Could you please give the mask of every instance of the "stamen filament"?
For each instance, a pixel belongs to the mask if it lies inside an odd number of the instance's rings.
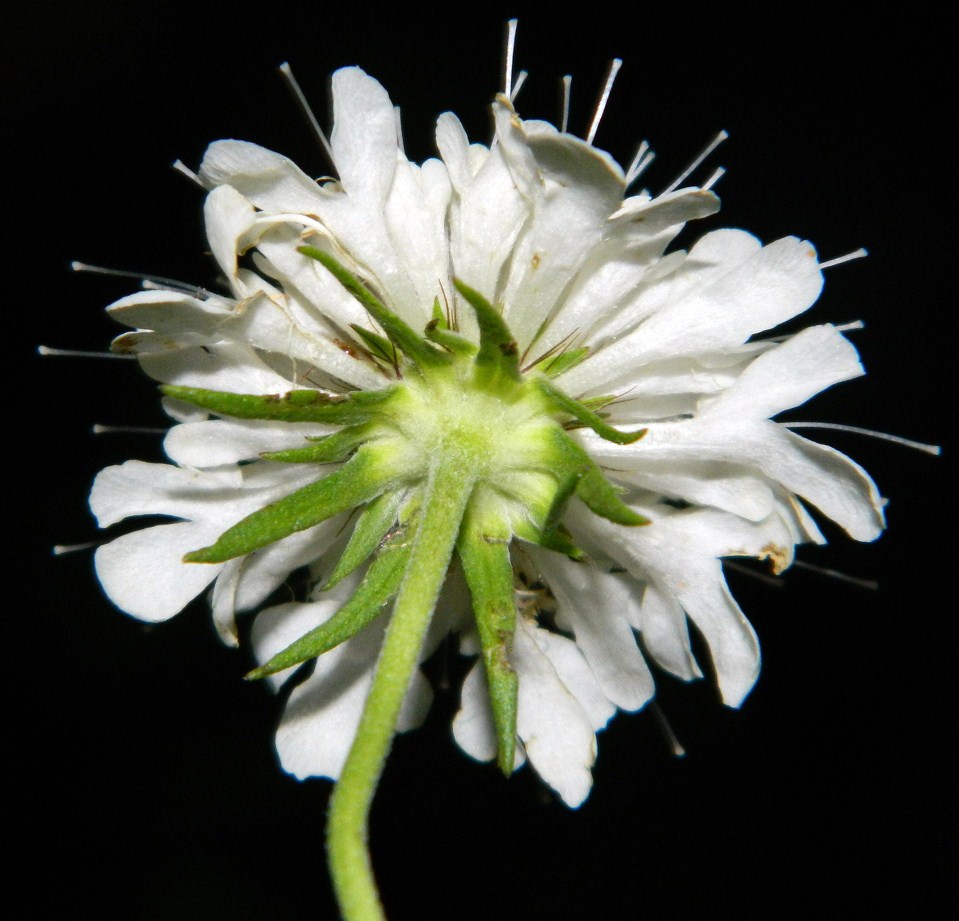
[[[288,62],[284,62],[278,68],[296,102],[307,120],[314,134],[327,156],[331,164],[335,164],[332,149],[328,140],[313,112],[298,82],[294,76]]]
[[[565,75],[562,79],[563,91],[562,100],[561,119],[560,132],[564,134],[567,133],[570,107],[571,83],[572,79],[572,75]]]
[[[622,65],[622,60],[618,58],[611,60],[603,90],[597,103],[596,109],[586,139],[587,144],[592,144],[597,132],[611,92],[613,84]]]
[[[709,155],[725,140],[729,137],[728,132],[721,130],[709,143],[703,150],[671,184],[667,188],[663,190],[663,195],[670,193],[679,187],[681,183],[687,179],[698,166],[702,164]]]
[[[367,843],[369,809],[392,741],[398,716],[418,662],[424,639],[451,558],[465,510],[476,481],[470,461],[451,452],[441,457],[430,473],[425,492],[421,522],[416,535],[357,733],[331,800],[327,831],[328,853],[331,874],[344,921],[386,921],[374,880]]]
[[[936,456],[941,455],[941,446],[918,442],[904,437],[860,427],[836,423],[820,422],[784,422],[783,425],[790,430],[794,429],[811,428],[841,431],[875,438],[918,450]]]
[[[116,359],[131,360],[137,356],[130,354],[120,354],[109,352],[63,349],[56,348],[43,345],[38,345],[37,350],[38,354],[43,357],[71,357],[94,358]]]

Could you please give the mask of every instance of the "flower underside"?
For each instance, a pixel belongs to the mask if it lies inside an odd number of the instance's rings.
[[[398,594],[412,573],[431,567],[438,591],[454,551],[465,574],[483,654],[501,769],[509,775],[515,762],[518,679],[510,663],[517,612],[510,544],[515,537],[579,560],[585,557],[561,522],[566,504],[574,494],[595,514],[623,526],[645,525],[650,521],[627,506],[591,456],[567,433],[567,428],[588,427],[606,441],[627,445],[643,437],[645,428],[625,433],[608,425],[596,411],[604,400],[590,400],[591,407],[566,395],[550,379],[551,368],[568,369],[578,356],[565,353],[549,356],[523,372],[517,346],[501,314],[483,295],[454,279],[455,288],[475,312],[479,335],[478,345],[458,333],[437,302],[422,336],[388,308],[332,255],[310,246],[300,246],[302,255],[320,262],[363,305],[385,335],[357,328],[373,359],[392,369],[396,382],[381,390],[332,395],[313,389],[265,396],[165,385],[165,394],[224,417],[339,426],[332,435],[308,438],[306,446],[261,455],[274,462],[323,465],[342,463],[335,471],[243,518],[207,547],[186,554],[185,563],[220,563],[239,558],[350,510],[358,510],[351,536],[323,588],[328,590],[364,564],[369,564],[354,593],[331,618],[293,642],[247,676],[256,679],[275,674],[329,651],[366,628]]]

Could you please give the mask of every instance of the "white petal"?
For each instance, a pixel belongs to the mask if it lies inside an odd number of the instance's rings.
[[[710,408],[709,412],[771,417],[787,409],[800,405],[834,384],[855,378],[864,373],[854,346],[832,325],[824,325],[805,329],[784,342],[755,358],[733,386]]]
[[[572,371],[564,383],[575,391],[629,381],[635,367],[657,360],[735,347],[745,342],[752,334],[774,327],[808,308],[817,298],[822,286],[822,277],[813,247],[807,242],[790,237],[775,242],[724,272],[706,271],[707,280],[687,291],[651,316],[631,334],[603,350]]]
[[[97,475],[90,496],[90,507],[102,529],[130,516],[154,514],[190,519],[214,517],[218,520],[224,516],[220,510],[234,501],[241,479],[237,470],[206,472],[182,469],[165,464],[155,464],[132,460],[120,465],[106,468]],[[229,507],[225,514],[230,515]]]
[[[307,438],[327,434],[334,429],[312,424],[295,424],[255,420],[221,420],[217,419],[183,424],[172,427],[164,439],[164,451],[175,463],[192,467],[210,467],[258,458],[261,453],[304,447]]]
[[[607,549],[637,576],[650,582],[662,593],[679,604],[702,633],[709,647],[724,702],[731,706],[739,706],[755,682],[760,668],[759,648],[755,633],[729,592],[725,582],[719,557],[729,555],[763,555],[766,544],[789,539],[779,519],[771,520],[772,531],[753,525],[726,513],[703,510],[669,514],[667,509],[661,508],[651,513],[655,523],[641,529],[618,527],[600,519],[590,521],[589,527],[605,537]]]
[[[628,461],[637,463],[634,469],[617,473],[618,480],[677,499],[730,512],[752,521],[759,521],[769,515],[774,506],[773,491],[764,478],[722,463],[701,460],[693,457],[665,462],[648,459],[640,459],[633,455]]]
[[[517,727],[530,761],[542,778],[557,791],[566,804],[574,808],[585,800],[592,785],[591,768],[595,760],[596,748],[594,729],[604,725],[615,709],[603,695],[575,644],[564,638],[529,625],[524,618],[519,618],[515,635],[514,666],[519,676]]]
[[[252,228],[256,211],[247,199],[230,186],[219,186],[208,195],[204,205],[204,213],[207,236],[213,255],[235,293],[242,296],[242,286],[237,284],[237,255],[246,248],[239,242]]]
[[[617,575],[603,572],[591,565],[574,562],[561,555],[528,548],[559,603],[558,618],[560,627],[571,629],[579,647],[606,697],[620,708],[631,711],[638,710],[653,696],[654,687],[652,676],[636,644],[627,613],[631,607],[638,607],[638,602],[627,584]]]
[[[359,573],[348,577],[328,592],[323,593],[319,601],[310,603],[292,602],[268,608],[259,613],[254,621],[250,639],[256,659],[262,665],[304,635],[328,620],[349,598],[359,582]],[[292,675],[296,666],[270,676],[266,679],[275,691]]]
[[[233,343],[220,343],[215,345],[183,349],[173,352],[146,355],[141,357],[141,366],[149,376],[164,383],[244,394],[275,394],[288,392],[297,386],[293,382],[281,376],[267,366],[251,347]]]
[[[347,67],[336,71],[332,78],[334,121],[331,143],[335,163],[342,186],[351,197],[384,201],[392,180],[396,160],[397,146],[395,117],[392,102],[382,85],[357,67]]]
[[[163,290],[145,290],[125,297],[111,304],[107,309],[112,318],[130,327],[174,334],[192,332],[207,336],[213,335],[220,324],[232,316],[234,310],[225,302],[216,298],[202,300],[185,294]]]
[[[218,529],[192,522],[181,522],[148,528],[125,535],[99,548],[95,555],[96,572],[105,592],[118,607],[135,617],[151,622],[163,621],[177,614],[217,576],[223,564],[185,564],[181,558],[187,553],[207,545],[218,536]]]
[[[455,740],[465,753],[480,761],[489,761],[496,757],[497,743],[482,659],[478,658],[475,662],[464,680],[461,691],[461,704],[452,724],[452,729]]]
[[[703,676],[692,652],[686,616],[676,599],[651,584],[646,585],[638,627],[642,633],[644,646],[660,666],[686,682]]]
[[[434,298],[441,297],[444,280],[449,277],[449,245],[446,234],[446,219],[451,189],[445,166],[437,160],[427,161],[422,168],[409,163],[403,156],[397,160],[392,186],[385,207],[385,218],[390,240],[416,291],[418,301],[422,306],[422,322],[427,321],[427,310],[431,310]]]
[[[510,276],[502,296],[505,317],[521,348],[525,348],[558,303],[560,296],[601,239],[608,218],[621,203],[624,183],[622,174],[604,153],[573,136],[554,133],[526,136],[514,115],[510,117],[500,104],[497,108],[497,130],[510,171],[521,192],[529,197],[533,204],[531,220],[518,240],[513,254]]]
[[[259,208],[266,211],[315,214],[325,194],[314,182],[286,157],[255,144],[233,140],[223,140],[211,144],[204,155],[199,174],[204,184],[211,188],[221,185],[230,185]]]

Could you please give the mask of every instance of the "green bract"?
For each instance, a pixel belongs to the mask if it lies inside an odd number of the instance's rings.
[[[622,502],[617,489],[566,430],[586,425],[607,441],[626,445],[642,437],[644,430],[624,433],[606,424],[596,412],[561,391],[537,369],[521,372],[517,346],[500,312],[478,292],[457,280],[456,287],[477,314],[479,349],[460,338],[439,313],[421,336],[385,306],[365,285],[329,254],[304,245],[302,255],[320,261],[369,312],[387,336],[374,354],[393,363],[398,382],[382,390],[333,397],[312,389],[265,397],[166,385],[163,393],[226,417],[340,424],[343,429],[302,447],[263,455],[275,461],[323,465],[346,461],[331,473],[321,470],[317,481],[241,519],[209,546],[186,554],[186,563],[220,563],[243,556],[355,507],[361,513],[327,588],[369,560],[370,566],[352,597],[329,621],[297,640],[247,677],[261,678],[322,654],[360,632],[397,595],[413,567],[431,566],[440,586],[454,546],[468,583],[482,646],[502,771],[512,772],[516,734],[517,680],[509,661],[516,614],[509,546],[514,536],[580,559],[583,555],[561,527],[563,507],[575,494],[595,513],[619,524],[642,525],[649,522]],[[414,561],[412,549],[450,509],[430,502],[439,479],[458,498],[462,511],[442,528],[447,551]]]

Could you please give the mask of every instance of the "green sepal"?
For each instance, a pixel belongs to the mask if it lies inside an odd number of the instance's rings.
[[[376,497],[364,507],[357,520],[346,547],[329,577],[323,587],[327,591],[356,569],[374,553],[397,522],[399,512],[405,493],[401,490],[393,490]]]
[[[359,301],[382,328],[391,342],[404,352],[411,361],[422,366],[436,366],[448,364],[448,355],[435,349],[420,336],[403,320],[378,299],[365,285],[333,256],[312,246],[305,245],[297,248],[299,252],[319,262]]]
[[[648,429],[642,429],[632,432],[622,432],[607,424],[601,417],[578,401],[570,397],[544,377],[534,378],[539,389],[555,410],[572,416],[583,425],[590,428],[603,439],[621,445],[631,444],[644,436]]]
[[[300,448],[274,452],[263,452],[260,456],[267,460],[289,463],[316,463],[321,464],[338,462],[346,459],[358,446],[370,437],[370,425],[358,425],[345,428],[338,432],[313,440],[311,444]]]
[[[245,675],[246,680],[256,680],[294,666],[325,653],[354,636],[380,615],[384,607],[397,592],[411,548],[409,539],[386,545],[373,562],[353,595],[330,619],[311,631],[271,658],[268,662]]]
[[[478,350],[476,345],[464,337],[447,329],[445,325],[440,325],[435,318],[425,326],[425,334],[427,338],[436,343],[455,355],[470,357],[474,356]]]
[[[476,314],[480,336],[480,343],[475,362],[478,377],[489,379],[504,376],[511,380],[519,381],[521,377],[517,344],[500,313],[483,295],[466,285],[457,278],[452,281],[459,292],[473,308]]]
[[[345,465],[328,476],[297,491],[249,515],[223,533],[213,545],[186,554],[183,560],[190,563],[220,563],[246,554],[315,525],[339,513],[371,500],[396,482],[397,474],[384,460],[382,453],[369,446],[363,446]]]
[[[375,391],[359,391],[346,395],[331,395],[313,389],[296,390],[283,394],[265,395],[239,394],[173,385],[162,385],[160,389],[165,395],[194,405],[219,415],[237,418],[332,424],[353,424],[367,421],[375,415],[378,405],[388,401],[395,391],[394,387]]]
[[[587,560],[587,554],[576,545],[568,531],[564,526],[560,525],[550,528],[537,528],[529,521],[514,524],[515,536],[523,540],[552,551],[560,553],[576,561],[583,561]]]
[[[551,378],[559,375],[577,366],[588,356],[590,351],[588,347],[581,347],[560,352],[559,354],[545,356],[532,367]]]
[[[560,495],[568,489],[568,484],[573,481],[575,494],[596,514],[613,522],[629,526],[649,525],[650,520],[629,508],[620,498],[618,489],[607,479],[588,453],[561,429],[557,429],[553,439],[555,453],[553,459],[553,470],[560,480]],[[554,503],[553,515],[559,510],[558,504]]]
[[[497,742],[497,762],[504,775],[509,776],[514,769],[518,697],[518,677],[510,662],[516,625],[516,610],[512,568],[509,552],[509,531],[501,528],[484,529],[475,525],[467,525],[461,532],[457,547],[471,595],[473,610],[480,638]]]
[[[434,301],[432,307],[432,318],[430,322],[432,326],[444,330],[449,330],[450,328],[445,312],[443,310],[438,297],[434,297]]]
[[[597,412],[617,399],[617,395],[599,395],[580,398],[577,402],[581,405],[592,411]]]
[[[395,367],[398,359],[397,350],[390,340],[357,324],[350,324],[350,326],[365,343],[369,354]]]

